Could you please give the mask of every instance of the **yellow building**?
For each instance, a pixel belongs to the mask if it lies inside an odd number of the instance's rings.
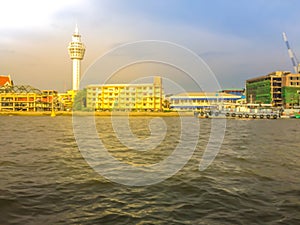
[[[65,93],[59,93],[58,96],[58,101],[60,105],[60,110],[65,111],[71,111],[73,106],[75,96],[77,92],[78,91],[72,90],[70,90]]]
[[[87,107],[91,109],[99,110],[130,111],[163,111],[163,98],[164,96],[161,77],[155,77],[153,83],[143,84],[113,84],[95,85],[91,85],[87,86]]]
[[[100,85],[88,85],[87,88],[87,108],[90,109],[95,109],[97,108],[96,105],[98,101],[98,95],[101,94],[102,88],[102,86]]]
[[[52,90],[42,91],[31,86],[27,85],[15,85],[11,86],[0,87],[0,111],[50,111],[52,108],[52,104],[57,104],[52,100],[56,99],[57,92]]]

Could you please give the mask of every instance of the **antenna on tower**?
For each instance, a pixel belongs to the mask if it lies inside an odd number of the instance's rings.
[[[77,23],[76,22],[75,30],[75,34],[79,34],[78,27]]]

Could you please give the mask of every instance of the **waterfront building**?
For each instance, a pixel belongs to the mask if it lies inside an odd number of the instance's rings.
[[[230,88],[228,89],[223,89],[220,91],[218,92],[223,93],[225,93],[234,95],[241,96],[241,98],[235,102],[241,104],[246,104],[247,102],[246,103],[245,89],[243,88]]]
[[[288,109],[295,108],[299,108],[300,104],[300,74],[287,74],[287,75],[283,77],[282,84],[283,84],[282,91],[283,103],[284,107]]]
[[[74,101],[77,91],[71,90],[70,90],[65,93],[60,93],[58,94],[58,98],[59,106],[60,110],[65,111],[71,111],[73,106]]]
[[[76,91],[79,90],[81,73],[81,60],[83,59],[85,52],[85,47],[83,43],[81,41],[81,36],[79,33],[77,25],[76,26],[75,31],[72,37],[72,40],[69,44],[68,49],[69,55],[72,60],[72,64],[73,64],[72,68],[72,72],[73,76],[72,75],[73,81],[72,90]]]
[[[11,86],[4,86],[0,88],[0,111],[50,111],[54,105],[57,107],[56,97],[58,92],[52,90],[48,90],[42,91],[38,89],[28,85],[13,85]]]
[[[132,111],[163,111],[163,105],[164,93],[162,85],[162,81],[161,77],[154,77],[154,83],[138,84],[114,84],[92,85],[87,86],[87,107],[91,109],[97,110]]]
[[[229,107],[234,106],[234,104],[238,102],[237,101],[241,99],[241,96],[221,92],[190,92],[186,93],[182,93],[177,95],[170,96],[170,108],[177,111],[185,111],[200,110],[206,108],[211,108],[221,104],[225,106],[227,105]]]
[[[98,103],[99,93],[101,96],[102,90],[103,89],[104,89],[103,85],[88,85],[87,88],[87,99],[86,104],[87,102],[87,108],[92,109],[97,109],[98,107]],[[119,86],[121,85],[117,85],[115,86]]]
[[[0,75],[0,87],[12,86],[13,85],[13,81],[11,79],[10,75]]]
[[[230,88],[228,89],[223,89],[220,91],[218,92],[223,93],[225,93],[234,95],[243,96],[245,95],[245,89],[243,88]]]
[[[288,71],[277,71],[267,75],[261,76],[247,80],[246,83],[246,98],[248,103],[267,104],[271,104],[276,107],[280,107],[289,108],[293,107],[298,104],[299,106],[299,96],[298,92],[296,92],[300,90],[300,74],[292,74]]]

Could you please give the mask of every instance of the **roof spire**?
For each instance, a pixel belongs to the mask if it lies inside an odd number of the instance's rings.
[[[75,30],[75,34],[79,34],[77,23],[76,22]]]

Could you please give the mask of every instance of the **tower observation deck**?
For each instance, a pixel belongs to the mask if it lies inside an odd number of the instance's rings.
[[[83,43],[81,41],[81,35],[79,34],[77,25],[76,24],[75,31],[72,37],[72,41],[69,44],[68,49],[69,55],[72,60],[73,64],[73,84],[72,89],[76,91],[79,90],[79,84],[81,72],[81,60],[83,59],[85,51],[85,47]]]

